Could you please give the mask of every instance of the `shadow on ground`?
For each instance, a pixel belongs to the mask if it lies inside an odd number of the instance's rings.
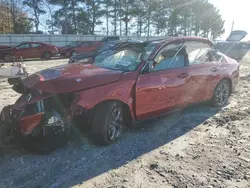
[[[76,185],[102,174],[110,170],[118,168],[141,156],[170,142],[185,134],[199,125],[203,122],[217,113],[218,109],[209,107],[205,105],[195,105],[184,110],[184,111],[176,113],[150,121],[138,124],[137,128],[132,131],[125,134],[119,143],[106,147],[99,147],[94,145],[87,140],[89,139],[83,138],[75,142],[70,146],[60,149],[48,155],[34,155],[21,152],[14,152],[5,157],[0,165],[0,176],[1,178],[0,187],[68,187]]]

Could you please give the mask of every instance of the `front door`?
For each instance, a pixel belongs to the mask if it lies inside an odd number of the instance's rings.
[[[165,47],[158,53],[154,59],[154,62],[151,68],[150,64],[147,71],[143,71],[139,76],[136,85],[136,115],[138,120],[158,116],[168,111],[176,110],[174,109],[185,106],[187,102],[184,91],[186,90],[186,83],[189,76],[188,68],[186,62],[186,56],[185,49],[183,44],[170,44]]]
[[[31,58],[32,56],[32,55],[30,51],[31,50],[31,46],[30,43],[23,43],[19,45],[18,45],[14,51],[15,58],[19,59],[24,58],[22,59]]]

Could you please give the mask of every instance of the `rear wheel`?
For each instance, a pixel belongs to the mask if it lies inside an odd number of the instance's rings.
[[[48,52],[44,52],[43,57],[46,61],[47,60],[51,59],[51,55],[52,56],[50,52],[46,51]]]
[[[109,145],[117,141],[120,137],[125,127],[125,116],[124,109],[122,104],[118,102],[105,102],[107,103],[100,104],[94,111],[92,122],[92,128],[93,138],[96,144],[103,145]]]
[[[219,82],[219,83],[216,87],[214,91],[213,98],[212,97],[212,102],[213,106],[220,107],[224,106],[227,102],[230,95],[230,85],[228,81],[224,79]]]
[[[4,54],[4,61],[7,62],[12,62],[14,60],[14,56],[10,54],[6,54],[5,56]]]

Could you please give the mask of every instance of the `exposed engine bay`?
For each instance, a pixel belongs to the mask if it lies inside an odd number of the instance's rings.
[[[43,147],[49,147],[47,146],[53,143],[48,140],[52,139],[55,140],[55,137],[62,137],[66,143],[67,141],[67,136],[69,129],[69,121],[71,120],[70,107],[76,98],[76,94],[62,94],[54,96],[50,96],[49,94],[42,94],[36,91],[26,90],[26,92],[17,100],[15,104],[4,107],[1,114],[1,126],[5,126],[5,136],[14,137],[12,138],[18,139],[18,142],[22,141],[23,144],[22,147],[33,150],[35,149],[39,150]],[[38,144],[38,141],[41,148],[35,148]]]

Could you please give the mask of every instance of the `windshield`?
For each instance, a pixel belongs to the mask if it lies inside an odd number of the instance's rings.
[[[111,69],[127,71],[131,71],[135,70],[140,63],[141,61],[141,57],[143,50],[141,49],[133,50],[135,49],[122,49],[124,50],[116,51],[112,50],[104,52],[99,55],[96,56],[94,65],[102,67]]]
[[[147,60],[152,52],[155,50],[159,43],[160,42],[151,42],[145,46],[145,51],[143,55],[143,60]]]

